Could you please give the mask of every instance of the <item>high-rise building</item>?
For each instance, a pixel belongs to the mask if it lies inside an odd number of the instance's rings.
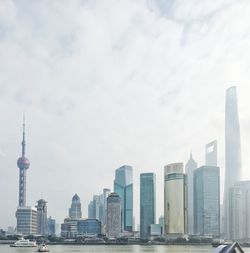
[[[202,166],[194,171],[194,233],[197,235],[206,235],[219,236],[220,232],[220,176],[219,167],[213,166]]]
[[[104,188],[103,191],[103,213],[101,221],[103,230],[104,235],[106,233],[107,219],[107,199],[110,193],[110,189]]]
[[[115,192],[120,196],[122,205],[122,230],[125,231],[132,231],[133,227],[133,170],[131,166],[124,165],[116,170],[114,184],[114,192]]]
[[[54,218],[53,220],[51,216],[47,219],[48,227],[48,235],[56,235],[56,222]]]
[[[82,218],[81,206],[81,202],[79,196],[76,194],[75,194],[72,199],[71,207],[69,209],[69,217],[73,219],[78,219]]]
[[[16,213],[17,223],[17,233],[24,235],[36,235],[37,233],[37,211],[35,207],[25,206],[19,206],[17,209]]]
[[[183,235],[187,233],[187,178],[183,171],[183,163],[175,163],[164,166],[164,207],[165,229],[165,237],[177,237]]]
[[[187,175],[188,194],[188,230],[188,234],[192,235],[194,232],[193,228],[194,224],[194,217],[193,204],[194,206],[193,199],[193,176],[194,172],[197,168],[197,164],[195,160],[193,158],[191,153],[190,156],[190,157],[185,167],[185,171]]]
[[[28,159],[25,156],[25,149],[26,145],[25,138],[25,119],[23,119],[23,131],[22,150],[22,155],[17,161],[17,165],[19,169],[19,207],[24,206],[26,206],[26,170],[30,167],[30,163]]]
[[[217,140],[215,140],[211,142],[207,144],[206,143],[205,150],[205,157],[206,165],[209,166],[217,166]]]
[[[143,173],[141,174],[140,175],[140,237],[145,239],[149,237],[150,235],[150,226],[151,224],[155,224],[155,207],[156,195],[155,174],[153,173]]]
[[[37,201],[38,203],[36,207],[37,209],[37,234],[40,235],[44,236],[44,235],[48,234],[48,229],[47,212],[47,207],[46,203],[48,203],[43,199],[41,199]]]
[[[250,181],[241,181],[236,183],[235,182],[234,186],[229,189],[229,221],[230,219],[229,228],[229,238],[233,240],[249,240],[250,238],[250,221],[249,217],[250,207]]]
[[[120,236],[122,226],[121,225],[121,199],[118,194],[114,193],[112,193],[108,196],[107,201],[107,236],[110,238],[115,238]]]
[[[223,202],[224,216],[223,222],[224,224],[223,229],[226,237],[229,238],[229,229],[230,225],[229,212],[229,189],[234,186],[235,183],[241,180],[241,149],[240,132],[240,128],[238,112],[237,100],[236,87],[232,87],[226,90],[226,96],[225,119],[225,175],[224,194],[224,198]]]
[[[89,202],[88,209],[88,219],[95,219],[96,218],[96,214],[95,210],[94,201],[93,200]]]

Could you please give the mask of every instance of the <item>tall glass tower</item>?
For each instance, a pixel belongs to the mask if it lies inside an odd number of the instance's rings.
[[[193,199],[193,180],[194,172],[197,168],[197,164],[195,160],[193,158],[192,154],[190,154],[190,157],[185,167],[185,172],[187,175],[188,196],[187,200],[188,210],[188,234],[192,235],[194,232],[193,228],[194,224],[194,215],[193,204],[194,206]]]
[[[115,174],[114,187],[114,192],[118,194],[119,195],[121,199],[122,211],[122,230],[125,231],[132,231],[133,227],[133,169],[131,166],[125,165],[116,170]]]
[[[229,222],[230,224],[229,215],[229,189],[234,186],[235,183],[241,179],[241,152],[240,131],[239,118],[238,113],[237,98],[237,94],[236,87],[234,86],[227,89],[226,94],[225,119],[225,173],[224,196],[224,232],[227,237],[229,236]]]
[[[153,173],[144,173],[140,174],[140,237],[143,238],[147,239],[150,235],[150,226],[151,224],[155,224],[155,211],[156,193],[155,188],[156,190],[155,179],[155,174]]]
[[[220,232],[220,178],[219,173],[220,175],[219,167],[213,166],[202,166],[194,171],[194,233],[197,235],[210,235],[219,236]]]

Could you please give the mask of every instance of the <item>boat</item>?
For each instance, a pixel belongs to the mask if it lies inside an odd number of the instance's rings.
[[[20,239],[14,243],[9,246],[11,247],[35,247],[37,246],[36,241],[31,241],[28,239],[20,238],[22,239]]]
[[[39,244],[38,251],[39,252],[49,252],[49,250],[46,245],[47,244],[41,244],[40,246]]]

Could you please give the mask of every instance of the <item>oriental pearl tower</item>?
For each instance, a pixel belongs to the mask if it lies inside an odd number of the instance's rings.
[[[25,116],[23,116],[23,139],[21,144],[22,146],[22,155],[17,161],[17,165],[19,169],[19,207],[26,206],[26,170],[29,168],[30,164],[29,160],[25,157],[25,145],[26,147],[25,138]]]

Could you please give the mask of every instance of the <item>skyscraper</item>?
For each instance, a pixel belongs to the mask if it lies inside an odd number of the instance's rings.
[[[240,131],[239,118],[238,114],[237,97],[236,87],[234,86],[227,89],[226,94],[225,119],[225,173],[224,196],[224,232],[227,238],[229,235],[229,229],[230,225],[229,212],[229,191],[230,187],[233,187],[235,183],[241,179],[241,152]]]
[[[103,191],[103,210],[102,221],[101,219],[103,231],[104,233],[106,232],[107,220],[107,199],[110,193],[110,189],[104,188]]]
[[[107,234],[109,238],[114,238],[119,237],[119,235],[121,232],[121,199],[118,194],[114,193],[112,193],[108,196],[107,201]]]
[[[55,235],[56,233],[56,222],[54,218],[53,220],[51,216],[47,219],[48,223],[48,235]]]
[[[218,236],[220,233],[220,176],[219,167],[213,166],[202,166],[194,171],[194,233],[198,235],[209,235]]]
[[[81,202],[79,196],[76,194],[75,194],[72,199],[71,207],[69,209],[69,217],[73,219],[78,219],[82,218],[81,206]]]
[[[185,171],[187,175],[188,194],[188,230],[188,234],[192,235],[194,233],[193,229],[194,221],[193,202],[193,174],[194,172],[197,168],[197,164],[193,158],[191,153],[190,156],[190,157],[185,167]]]
[[[229,238],[235,240],[245,240],[250,238],[250,221],[249,217],[250,205],[250,181],[241,181],[236,183],[235,184],[235,185],[229,189],[229,221],[230,219],[229,228]]]
[[[173,164],[169,164],[164,167],[164,211],[165,233],[166,237],[174,237],[186,234],[187,232],[187,181],[186,176],[183,172],[183,163],[175,163]]]
[[[151,224],[155,224],[155,211],[156,191],[155,193],[156,188],[155,181],[155,174],[153,173],[144,173],[140,174],[140,237],[143,238],[147,239],[150,235],[150,226]]]
[[[44,235],[48,234],[48,229],[47,212],[47,207],[46,203],[48,203],[43,199],[41,199],[37,201],[38,203],[36,207],[37,209],[37,234],[41,235],[45,236]]]
[[[114,184],[114,192],[115,192],[120,196],[122,205],[122,230],[125,231],[132,231],[133,227],[133,178],[132,173],[133,175],[133,170],[131,166],[124,165],[116,170]]]
[[[206,165],[209,166],[217,166],[217,140],[215,140],[211,142],[207,144],[206,143],[205,150],[205,157]]]

